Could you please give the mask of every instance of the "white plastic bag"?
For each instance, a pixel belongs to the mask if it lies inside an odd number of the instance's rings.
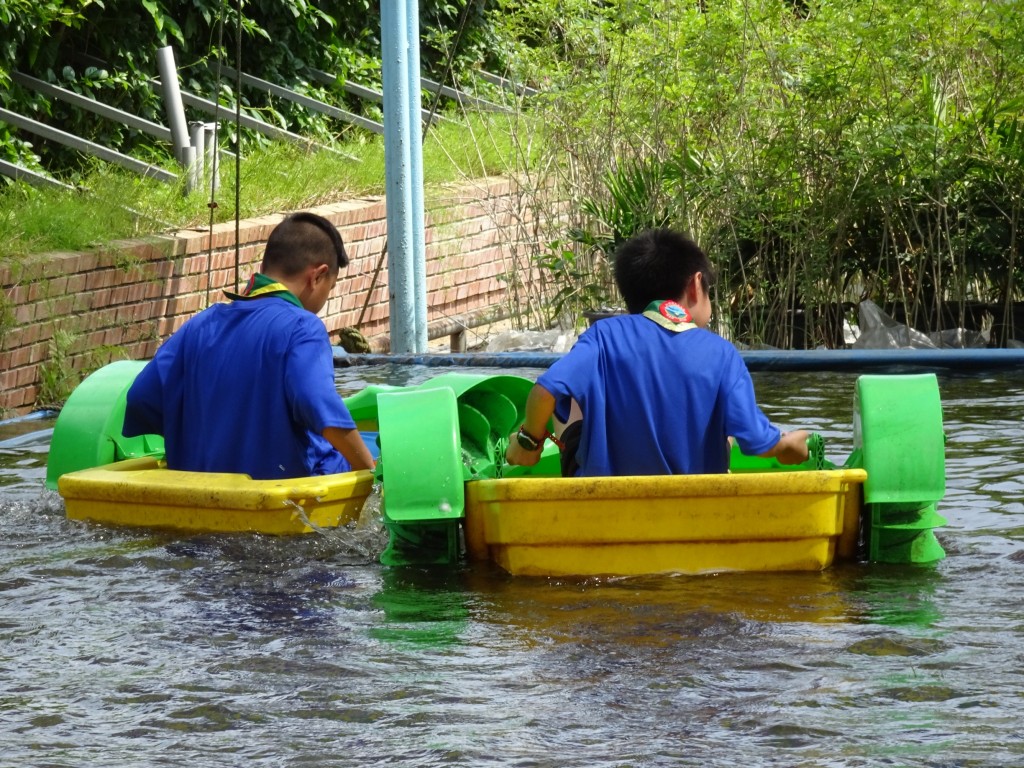
[[[852,346],[857,349],[895,349],[914,348],[937,349],[937,345],[925,334],[896,321],[869,299],[859,303],[858,314],[860,334]]]

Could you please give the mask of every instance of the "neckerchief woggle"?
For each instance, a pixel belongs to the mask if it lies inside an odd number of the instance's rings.
[[[641,314],[661,326],[674,332],[681,332],[698,327],[687,309],[673,300],[655,300],[649,304]]]
[[[233,300],[247,300],[271,296],[277,296],[302,308],[300,300],[284,285],[260,273],[254,273],[241,293],[233,293],[224,289],[224,295]]]

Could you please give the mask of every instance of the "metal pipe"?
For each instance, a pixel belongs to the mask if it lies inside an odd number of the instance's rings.
[[[196,122],[190,125],[190,145],[194,152],[194,158],[189,165],[188,184],[190,192],[204,188],[205,175],[206,141],[205,142],[206,123]]]
[[[43,409],[34,411],[22,415],[0,420],[0,426],[5,426],[20,423],[27,421],[41,420],[55,418],[59,415],[59,410],[55,409]]]
[[[424,352],[428,349],[426,269],[423,184],[423,163],[422,148],[424,127],[418,117],[422,108],[422,92],[420,86],[420,37],[418,0],[406,0],[407,6],[406,16],[408,49],[408,107],[404,116],[409,134],[412,229],[413,271],[416,352]]]
[[[11,79],[19,84],[38,92],[60,100],[145,133],[167,142],[173,141],[171,131],[166,127],[114,107],[104,104],[92,98],[79,94],[16,71],[11,73]]]
[[[161,181],[171,183],[177,181],[177,175],[163,169],[138,160],[111,149],[6,109],[0,107],[0,120],[37,135],[127,168],[143,176],[155,178]]]
[[[460,90],[443,85],[426,78],[421,78],[422,87],[429,91],[456,101],[462,107],[473,107],[482,111],[511,112],[511,109],[477,97],[472,96]]]
[[[47,187],[74,191],[74,187],[45,175],[10,162],[0,159],[0,175],[38,187]]]
[[[170,45],[157,49],[157,61],[162,87],[165,108],[170,128],[172,141],[176,158],[184,165],[183,152],[190,144],[183,103],[181,98],[178,75],[175,62],[173,50]]]
[[[483,70],[478,70],[476,74],[486,81],[490,83],[498,86],[505,90],[511,91],[520,96],[529,97],[536,96],[540,94],[539,90],[520,84],[499,75]]]
[[[305,147],[310,147],[340,155],[358,163],[360,158],[335,148],[315,142],[306,137],[291,132],[266,122],[238,112],[238,101],[235,105],[227,106],[220,106],[214,102],[185,91],[180,93],[181,100],[190,107],[214,116],[218,116],[228,111],[234,112],[236,122],[243,127],[255,130],[271,138],[298,144]]]
[[[190,145],[183,149],[181,155],[181,160],[185,167],[186,172],[185,189],[185,194],[190,194],[202,186],[202,177],[195,147]]]
[[[383,104],[383,93],[348,80],[340,80],[338,76],[316,69],[310,69],[309,72],[313,79],[325,85],[333,87],[338,85],[347,92],[359,97],[379,104]],[[430,119],[430,110],[422,109],[420,113],[423,121]],[[434,113],[433,122],[437,123],[449,119]],[[384,133],[382,125],[380,133]]]
[[[237,72],[233,68],[222,65],[221,69],[226,77],[234,77],[238,76],[243,84],[265,91],[273,95],[303,106],[308,109],[355,125],[378,134],[383,134],[383,128],[382,124],[297,92],[243,72]]]
[[[212,193],[216,193],[220,189],[219,174],[219,166],[220,152],[218,144],[218,127],[216,123],[206,123],[205,142],[206,165],[209,170],[210,188]]]
[[[407,116],[410,101],[409,94],[407,4],[401,0],[381,3],[382,74],[384,99],[385,177],[387,230],[389,260],[388,264],[391,350],[401,353],[417,353],[415,291],[411,161],[409,123]]]
[[[938,350],[910,349],[857,350],[741,350],[740,355],[750,372],[768,371],[891,372],[907,372],[913,370],[925,372],[1019,370],[1024,364],[1024,349],[944,349]],[[336,368],[360,364],[406,364],[432,366],[501,367],[547,368],[562,357],[562,353],[538,352],[505,352],[501,353],[429,354],[348,354],[335,358]]]

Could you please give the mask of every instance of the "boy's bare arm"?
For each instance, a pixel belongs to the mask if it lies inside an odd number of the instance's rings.
[[[518,431],[511,435],[506,453],[506,460],[509,464],[529,466],[535,465],[539,459],[547,431],[547,427],[555,408],[555,399],[544,387],[535,384],[528,395],[523,426],[523,430],[538,441],[538,447],[534,450],[527,450],[518,439]]]
[[[777,444],[767,452],[760,454],[761,457],[770,458],[774,457],[782,464],[786,465],[799,464],[807,460],[809,456],[807,444],[809,432],[805,430],[795,430],[797,431],[783,433]]]
[[[375,462],[368,448],[364,442],[357,429],[345,429],[334,427],[326,427],[323,431],[322,436],[347,459],[353,470],[368,469],[372,470],[375,466]]]

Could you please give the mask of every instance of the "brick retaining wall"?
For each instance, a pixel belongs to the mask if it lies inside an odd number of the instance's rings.
[[[161,342],[196,312],[222,298],[221,289],[235,285],[235,222],[228,222],[209,229],[188,231],[136,241],[122,241],[88,253],[51,253],[0,266],[0,415],[23,413],[39,405],[43,383],[68,372],[92,369],[112,359],[148,359]],[[514,306],[515,298],[503,274],[526,279],[524,250],[531,226],[520,207],[514,183],[496,177],[457,189],[431,193],[426,218],[428,323],[451,326],[451,318],[481,313],[501,316]],[[321,316],[334,340],[340,328],[356,325],[378,351],[387,349],[389,326],[388,268],[386,258],[371,288],[386,240],[386,209],[383,197],[360,199],[312,208],[338,226],[351,260]],[[240,222],[239,275],[243,283],[259,265],[267,237],[283,215],[271,215]]]

